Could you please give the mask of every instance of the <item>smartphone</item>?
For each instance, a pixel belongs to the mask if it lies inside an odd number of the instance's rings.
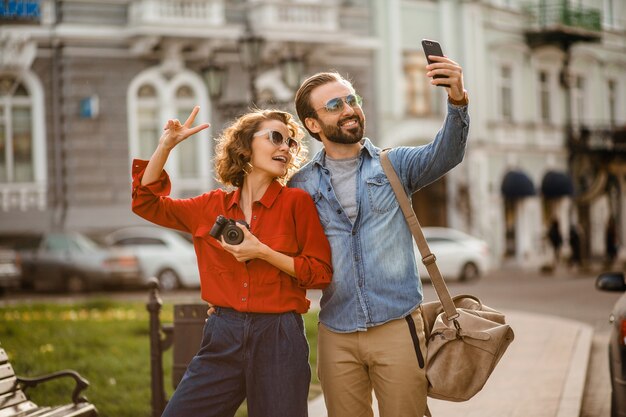
[[[444,56],[440,45],[437,41],[425,39],[423,39],[421,43],[429,65],[435,61],[431,61],[428,57],[430,55],[440,56]],[[433,78],[437,79],[438,78],[449,78],[444,75],[435,75]],[[436,86],[445,87],[451,87],[447,84],[439,84]]]

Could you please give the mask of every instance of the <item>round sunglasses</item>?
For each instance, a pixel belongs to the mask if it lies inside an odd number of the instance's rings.
[[[287,145],[291,153],[296,153],[298,150],[300,145],[298,141],[291,137],[287,137],[285,138],[281,132],[270,129],[264,129],[253,134],[253,136],[260,136],[266,134],[271,143],[279,148],[283,144]]]
[[[344,97],[338,97],[328,100],[324,106],[314,110],[317,111],[323,109],[330,113],[335,113],[339,112],[343,110],[346,103],[349,107],[361,107],[363,100],[359,95],[355,94],[350,94]]]

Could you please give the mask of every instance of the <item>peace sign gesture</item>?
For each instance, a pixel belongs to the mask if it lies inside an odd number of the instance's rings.
[[[195,127],[191,127],[199,110],[199,106],[195,106],[191,113],[183,125],[178,119],[169,119],[165,125],[163,134],[159,140],[159,144],[170,150],[183,141],[194,134],[208,128],[211,125],[207,123],[199,125]]]

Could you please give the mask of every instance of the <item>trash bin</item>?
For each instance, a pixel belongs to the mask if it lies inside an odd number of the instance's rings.
[[[191,360],[198,351],[201,345],[203,333],[203,329],[207,315],[207,304],[181,304],[179,305],[174,305],[173,357],[172,383],[175,389],[183,376]]]

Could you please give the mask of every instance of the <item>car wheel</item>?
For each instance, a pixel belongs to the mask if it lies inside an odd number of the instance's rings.
[[[178,275],[172,269],[167,269],[160,272],[158,276],[159,283],[161,291],[169,291],[177,289],[179,287],[180,283]]]
[[[478,268],[477,265],[472,262],[467,262],[463,267],[461,272],[460,279],[462,281],[468,281],[476,279],[480,276],[480,273]]]
[[[81,293],[86,291],[88,286],[86,281],[81,275],[73,274],[68,276],[65,280],[65,288],[68,293],[76,294]]]

